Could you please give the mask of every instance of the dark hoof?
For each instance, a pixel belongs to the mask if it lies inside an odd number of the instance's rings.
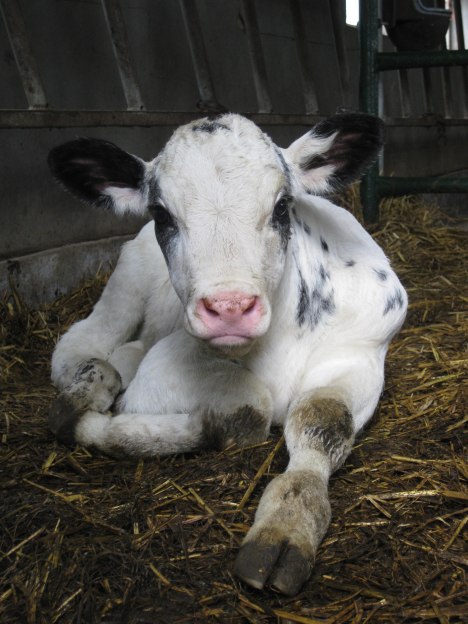
[[[306,556],[302,554],[300,550],[297,546],[291,545],[286,548],[276,565],[268,583],[272,588],[283,594],[290,596],[296,595],[300,590],[302,586],[310,577],[312,570],[312,564]]]
[[[282,542],[275,544],[262,544],[253,540],[244,544],[239,551],[234,568],[235,575],[249,585],[257,589],[262,589],[271,573],[281,553],[283,546]]]
[[[266,585],[283,594],[290,596],[296,595],[304,583],[310,578],[313,564],[301,551],[297,546],[279,542],[275,544],[262,544],[257,541],[253,540],[242,545],[237,557],[234,569],[236,576],[249,585],[257,589],[263,589]]]
[[[62,392],[52,404],[49,411],[48,420],[49,427],[52,432],[61,443],[70,446],[74,445],[75,441],[75,427],[83,414],[83,410],[79,409],[71,397]]]

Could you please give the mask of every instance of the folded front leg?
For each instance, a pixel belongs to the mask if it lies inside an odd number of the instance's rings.
[[[259,589],[267,585],[287,595],[295,595],[311,573],[317,549],[325,534],[330,521],[331,514],[327,488],[330,473],[342,464],[351,449],[354,438],[352,417],[345,404],[331,388],[303,395],[293,406],[288,416],[285,433],[290,459],[286,472],[271,481],[260,500],[254,523],[246,537],[237,558],[235,569],[236,575],[252,586]]]
[[[94,382],[101,380],[101,375],[93,376],[93,387],[89,386],[88,380],[80,380],[79,388],[68,388],[62,393],[49,421],[52,429],[62,441],[97,448],[109,454],[142,457],[192,451],[204,448],[222,449],[234,443],[243,446],[264,441],[268,435],[272,414],[272,399],[269,391],[253,374],[238,362],[219,357],[183,331],[178,331],[158,342],[143,359],[134,378],[123,395],[116,402],[116,415],[106,414],[120,385],[107,392],[107,374],[98,388]],[[66,423],[66,435],[61,435],[63,427],[54,426],[58,422]],[[99,362],[99,373],[105,365],[117,375],[109,364]],[[95,400],[104,393],[108,400],[99,402]]]

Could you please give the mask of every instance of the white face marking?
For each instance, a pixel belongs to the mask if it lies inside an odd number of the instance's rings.
[[[275,202],[287,184],[287,180],[273,143],[252,123],[240,117],[223,117],[222,122],[226,127],[210,132],[192,130],[198,122],[178,129],[153,165],[163,204],[173,217],[178,231],[171,245],[168,263],[172,282],[186,310],[186,329],[196,335],[203,335],[203,328],[195,309],[200,300],[228,292],[236,292],[261,298],[262,318],[255,330],[255,335],[260,335],[268,329],[270,318],[270,299],[282,276],[285,255],[281,237],[271,222]]]

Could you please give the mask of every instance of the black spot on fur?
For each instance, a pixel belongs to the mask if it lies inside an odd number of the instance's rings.
[[[112,143],[102,140],[87,138],[81,138],[56,147],[51,150],[48,157],[48,164],[53,174],[68,190],[81,199],[97,205],[111,206],[112,199],[102,192],[109,186],[125,188],[139,189],[143,182],[145,169],[142,161],[136,157],[129,154]]]
[[[311,231],[310,227],[307,223],[303,222],[303,228],[307,235],[311,236]]]
[[[299,277],[299,295],[296,313],[296,319],[299,326],[308,325],[310,329],[314,329],[323,317],[323,314],[333,314],[336,308],[334,301],[333,289],[326,297],[323,290],[323,286],[328,275],[322,265],[323,272],[319,270],[321,281],[311,288],[306,283],[298,267]]]
[[[304,280],[301,274],[300,275],[299,299],[296,316],[299,326],[303,326],[306,321],[306,317],[307,313],[310,308],[310,299],[309,292],[306,285]]]
[[[327,243],[322,237],[320,238],[321,246],[324,252],[329,252],[329,248]]]
[[[95,379],[97,371],[96,364],[100,361],[96,358],[91,358],[83,364],[79,366],[74,375],[74,381],[85,382],[89,384],[93,383]],[[102,379],[102,373],[99,373],[101,377]]]
[[[348,260],[347,262],[346,260],[345,267],[351,268],[350,267],[356,266],[354,265],[356,264],[354,260]]]
[[[397,289],[392,296],[388,297],[385,304],[384,313],[383,311],[384,316],[392,310],[397,309],[401,309],[404,304],[404,300],[401,290]]]
[[[96,359],[90,359],[92,360],[88,360],[84,366],[78,369],[77,374],[80,377],[85,374],[91,371],[92,370],[94,370],[95,366]]]
[[[323,311],[330,314],[334,312],[335,310],[335,306],[332,295],[331,295],[326,298],[321,299],[321,307]]]
[[[205,120],[200,123],[192,126],[192,132],[202,132],[212,134],[217,131],[221,130],[225,130],[229,132],[231,131],[229,127],[224,124],[214,120]]]
[[[388,274],[386,271],[378,269],[373,269],[373,270],[377,276],[380,281],[386,281],[388,278]]]

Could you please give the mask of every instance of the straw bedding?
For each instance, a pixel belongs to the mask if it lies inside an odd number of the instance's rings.
[[[49,359],[56,339],[71,323],[87,314],[100,293],[106,276],[99,276],[44,309],[28,312],[17,297],[3,302],[1,309],[1,460],[0,621],[7,623],[138,623],[257,622],[328,623],[453,623],[468,621],[466,572],[467,488],[468,465],[462,449],[466,426],[467,249],[466,233],[445,221],[435,209],[408,198],[385,202],[381,223],[372,232],[388,253],[408,291],[411,303],[407,322],[389,352],[385,393],[372,423],[364,432],[344,467],[331,480],[330,491],[334,519],[320,550],[312,579],[295,599],[248,589],[231,576],[232,563],[241,540],[251,523],[261,491],[270,479],[285,468],[287,457],[280,431],[273,431],[269,441],[257,447],[141,461],[119,462],[79,448],[69,449],[57,444],[46,427],[46,413],[54,393],[49,381]],[[356,204],[355,192],[345,198],[350,206]]]

